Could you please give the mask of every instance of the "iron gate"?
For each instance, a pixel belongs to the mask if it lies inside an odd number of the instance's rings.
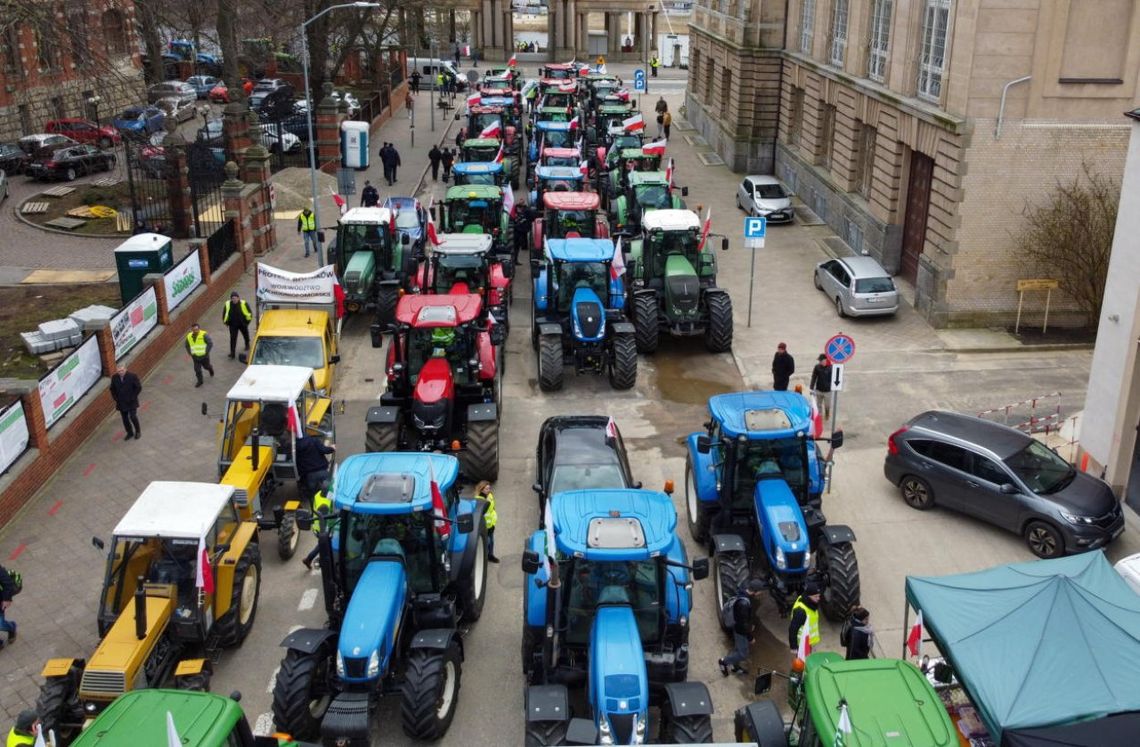
[[[134,233],[150,231],[178,238],[206,238],[224,223],[224,209],[220,187],[225,178],[224,166],[226,158],[224,149],[217,143],[201,140],[179,145],[161,145],[162,139],[129,138],[124,143],[125,163],[132,210]],[[189,200],[182,204],[187,192],[173,165],[180,161],[186,164],[186,178],[189,189]]]

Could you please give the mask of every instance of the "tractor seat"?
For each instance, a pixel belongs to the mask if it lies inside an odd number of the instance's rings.
[[[371,556],[372,558],[381,557],[398,557],[402,562],[405,558],[405,553],[403,548],[399,541],[390,537],[379,540],[374,547]]]
[[[287,417],[285,405],[280,403],[263,404],[260,419],[260,427],[263,433],[275,438],[279,438],[285,433]]]
[[[627,605],[631,603],[628,591],[625,587],[616,585],[611,585],[603,588],[599,595],[597,603],[599,606],[608,604],[614,605],[622,604]]]
[[[147,580],[152,583],[163,584],[176,584],[181,580],[182,570],[181,565],[178,561],[171,559],[163,559],[155,562],[151,567]]]

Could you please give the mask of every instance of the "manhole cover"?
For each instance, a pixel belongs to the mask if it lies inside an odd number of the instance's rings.
[[[717,154],[712,152],[707,153],[703,152],[701,153],[697,153],[698,158],[702,161],[703,164],[707,166],[724,165],[725,163],[721,157]]]

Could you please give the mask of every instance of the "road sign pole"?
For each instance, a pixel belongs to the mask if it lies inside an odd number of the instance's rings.
[[[750,277],[749,290],[748,314],[747,319],[747,327],[750,328],[752,319],[753,295],[755,266],[756,254],[757,250],[752,248],[751,255]]]

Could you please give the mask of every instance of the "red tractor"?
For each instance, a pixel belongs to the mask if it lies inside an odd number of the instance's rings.
[[[500,259],[494,254],[492,236],[485,234],[445,233],[439,235],[440,245],[432,246],[428,255],[420,264],[411,283],[411,292],[459,295],[476,294],[484,299],[484,319],[489,312],[503,327],[503,339],[509,323],[509,306],[511,299],[511,279],[513,275],[513,262],[509,259]],[[492,326],[492,336],[497,344],[501,344]]]
[[[533,257],[541,257],[545,238],[609,238],[609,230],[607,217],[600,209],[600,196],[593,192],[552,192],[544,192],[542,197],[543,211],[542,215],[534,220],[532,227],[532,237]]]
[[[397,307],[395,324],[389,327],[391,338],[386,360],[387,388],[379,406],[371,407],[366,414],[366,450],[370,452],[393,451],[437,451],[458,456],[461,471],[472,480],[496,480],[499,469],[499,407],[502,383],[497,349],[486,326],[481,323],[483,299],[476,294],[403,295]],[[379,347],[382,341],[379,325],[372,325],[372,347]]]

